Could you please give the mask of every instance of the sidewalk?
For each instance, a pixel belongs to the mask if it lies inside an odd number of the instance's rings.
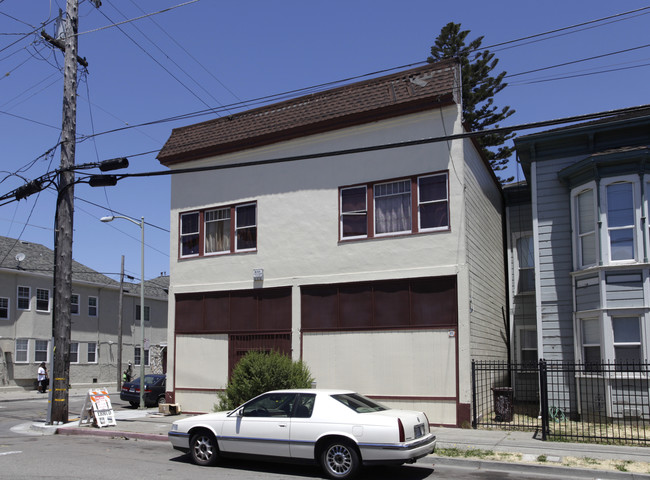
[[[650,479],[650,465],[643,469],[643,474],[605,470],[598,470],[560,466],[563,457],[571,457],[618,461],[650,463],[650,447],[603,445],[586,443],[544,442],[534,436],[533,432],[464,429],[433,427],[431,431],[437,435],[437,449],[477,450],[522,454],[523,463],[504,462],[432,455],[421,461],[442,465],[453,465],[474,468],[536,474],[545,473],[561,477],[624,479]],[[174,415],[159,414],[157,409],[135,410],[128,408],[118,408],[114,410],[117,425],[100,428],[86,425],[80,426],[76,420],[63,425],[47,425],[43,422],[34,422],[29,427],[34,434],[87,435],[117,437],[156,441],[171,448],[166,435],[175,420],[190,416],[186,414]],[[0,392],[0,402],[40,398],[46,395],[35,392]],[[69,392],[70,397],[87,395],[87,389],[74,389]],[[546,456],[546,464],[533,463],[540,456]],[[71,418],[78,412],[70,412]]]

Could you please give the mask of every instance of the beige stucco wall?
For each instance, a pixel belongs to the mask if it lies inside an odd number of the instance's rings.
[[[172,176],[172,194],[170,224],[171,280],[169,307],[169,359],[173,362],[174,324],[174,294],[284,286],[292,286],[292,341],[294,359],[303,356],[316,375],[319,386],[331,386],[325,364],[333,345],[343,350],[341,359],[347,357],[345,344],[356,353],[353,360],[357,363],[373,357],[375,340],[360,348],[370,338],[360,338],[348,345],[346,334],[339,334],[341,346],[326,335],[306,335],[301,338],[300,321],[300,285],[308,285],[447,275],[457,276],[459,328],[457,339],[460,354],[469,358],[469,318],[470,304],[466,230],[464,144],[460,140],[378,151],[251,167],[233,168]],[[400,178],[447,170],[449,178],[451,227],[450,231],[343,242],[339,242],[339,187]],[[182,168],[246,162],[438,137],[461,132],[459,107],[450,105],[441,111],[425,112],[290,141],[248,151],[181,164]],[[179,213],[256,200],[258,211],[258,240],[256,252],[185,259],[178,259]],[[450,361],[456,350],[456,339],[452,343],[445,332],[400,332],[393,340],[421,342],[405,351],[418,354],[402,358],[394,365],[386,364],[385,386],[390,385],[391,395],[441,396],[441,391],[455,395],[455,375],[452,387],[450,368],[443,379],[431,366]],[[382,384],[369,384],[363,373],[350,368],[336,386],[354,388],[369,394],[381,394]],[[430,403],[424,407],[435,423],[455,423],[456,403],[440,401],[434,409]],[[197,394],[182,393],[177,398],[198,405]],[[253,269],[264,269],[264,282],[253,282]],[[187,352],[178,350],[175,357],[180,364],[188,363]],[[418,381],[407,382],[403,371],[415,371]],[[377,334],[377,347],[386,349],[385,338]],[[443,348],[435,353],[432,342]],[[168,385],[174,385],[172,368]]]

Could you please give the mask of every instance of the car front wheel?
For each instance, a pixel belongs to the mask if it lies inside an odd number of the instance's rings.
[[[331,478],[336,480],[351,479],[357,474],[360,467],[360,460],[357,452],[353,445],[349,442],[341,440],[330,443],[323,451],[321,455],[321,465],[327,475]]]
[[[216,439],[212,433],[204,431],[202,431],[191,436],[190,445],[190,451],[193,462],[201,466],[210,466],[216,464],[218,457],[218,451]]]

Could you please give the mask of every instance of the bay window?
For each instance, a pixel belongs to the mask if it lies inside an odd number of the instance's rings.
[[[221,209],[206,211],[205,214],[205,254],[213,253],[230,252],[230,208],[221,208]]]
[[[438,173],[389,181],[385,181],[362,185],[339,188],[339,204],[340,240],[347,240],[428,232],[449,229],[448,173]]]
[[[640,322],[638,317],[612,317],[613,340],[614,356],[618,368],[631,367],[640,363],[643,359],[641,345],[641,335]]]
[[[582,360],[585,366],[585,369],[589,369],[589,365],[600,365],[602,360],[601,353],[601,347],[600,322],[599,318],[581,319],[582,345]]]
[[[583,191],[576,196],[576,201],[577,231],[578,237],[577,242],[577,255],[579,267],[583,267],[596,264],[597,258],[596,229],[596,213],[593,188]]]
[[[609,242],[610,258],[613,261],[626,260],[631,260],[635,258],[634,240],[635,236],[635,208],[634,193],[633,189],[634,185],[630,182],[619,182],[606,185],[607,215],[607,230]]]

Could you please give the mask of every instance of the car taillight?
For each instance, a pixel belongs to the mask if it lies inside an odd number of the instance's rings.
[[[151,393],[151,390],[149,389],[145,389],[145,393]]]
[[[398,418],[398,422],[399,438],[399,442],[403,443],[404,441],[405,443],[405,432],[403,424],[401,420],[401,419]]]

